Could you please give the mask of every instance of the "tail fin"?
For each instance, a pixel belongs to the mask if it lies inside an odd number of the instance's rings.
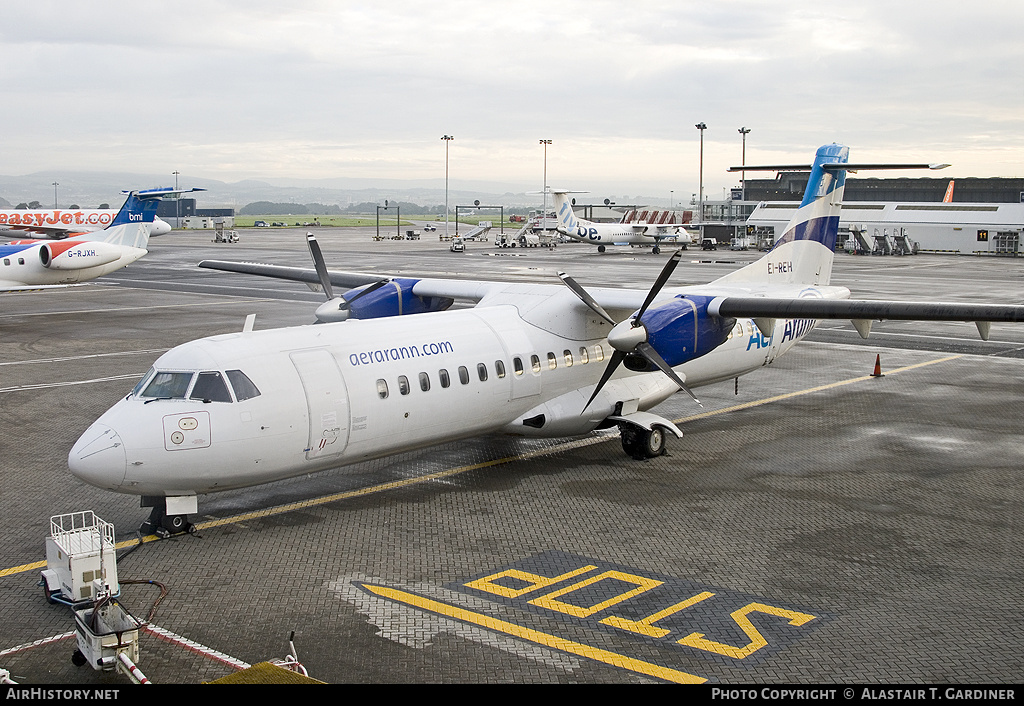
[[[943,203],[948,203],[952,202],[952,199],[954,187],[954,180],[950,180],[943,198]]]
[[[177,196],[181,194],[205,190],[199,188],[187,189],[157,188],[155,189],[129,191],[127,198],[117,214],[106,229],[83,235],[76,239],[99,241],[146,250],[160,200],[166,196]]]
[[[778,284],[816,284],[825,285],[829,283],[838,233],[839,216],[845,184],[849,147],[833,144],[818,148],[809,176],[804,196],[799,208],[769,253],[759,260],[716,281],[719,282],[768,282]],[[774,167],[769,169],[792,169],[800,167]],[[747,165],[746,171],[753,170]]]
[[[553,198],[553,207],[556,215],[557,223],[556,228],[559,232],[568,233],[574,233],[580,224],[579,219],[575,215],[568,194],[573,192],[552,189],[551,191]]]

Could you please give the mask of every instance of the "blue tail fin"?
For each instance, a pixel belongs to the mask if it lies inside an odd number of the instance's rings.
[[[849,149],[845,145],[831,144],[818,149],[809,176],[804,196],[799,208],[769,253],[761,259],[722,278],[717,282],[767,282],[779,284],[816,284],[825,285],[829,283],[838,233],[839,217],[844,190]],[[787,167],[774,167],[780,170]]]

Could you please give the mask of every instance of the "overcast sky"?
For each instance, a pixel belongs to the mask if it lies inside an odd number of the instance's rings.
[[[517,191],[543,185],[544,156],[539,139],[553,140],[546,155],[549,185],[621,195],[689,196],[698,190],[699,122],[704,121],[704,184],[710,199],[739,179],[724,170],[741,162],[740,126],[748,127],[746,163],[808,162],[817,146],[835,141],[851,146],[851,160],[951,162],[942,176],[1024,176],[1024,4],[1017,0],[976,2],[864,0],[845,3],[739,0],[481,2],[190,0],[162,3],[37,1],[5,4],[0,23],[0,89],[4,98],[0,174],[87,170],[165,173],[225,180],[355,178],[444,179],[445,134],[450,134],[450,182],[488,181]]]

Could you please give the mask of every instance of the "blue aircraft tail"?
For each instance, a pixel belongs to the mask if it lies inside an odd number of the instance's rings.
[[[828,285],[830,278],[838,233],[839,217],[845,184],[849,147],[832,143],[819,148],[812,165],[803,199],[799,208],[780,236],[776,238],[774,248],[763,258],[720,279],[716,282],[768,282],[778,284],[807,284]],[[745,170],[758,169],[783,170],[787,167],[753,168],[747,166]]]

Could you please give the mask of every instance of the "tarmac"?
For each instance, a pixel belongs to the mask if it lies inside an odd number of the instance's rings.
[[[1024,622],[1022,618],[1024,326],[993,324],[989,341],[981,341],[973,324],[881,322],[865,342],[848,322],[825,322],[793,351],[746,377],[697,389],[703,409],[681,392],[655,410],[685,431],[663,457],[638,463],[624,455],[616,432],[548,442],[485,436],[254,488],[200,497],[196,533],[161,540],[136,533],[147,514],[135,498],[88,487],[67,472],[67,453],[79,435],[141,376],[164,350],[198,337],[241,329],[247,314],[256,313],[256,328],[308,324],[322,296],[301,285],[199,269],[200,259],[231,259],[310,267],[302,228],[241,230],[239,244],[213,244],[211,232],[174,232],[151,241],[151,254],[125,270],[78,288],[4,297],[0,311],[0,529],[4,538],[0,566],[0,664],[18,684],[125,685],[124,675],[73,666],[74,622],[69,607],[46,602],[39,581],[51,516],[89,509],[116,527],[123,606],[148,623],[140,632],[138,666],[154,684],[211,682],[289,652],[289,635],[310,676],[328,683],[1016,684],[1024,673]],[[648,288],[671,253],[613,247],[603,255],[587,244],[508,250],[475,241],[456,254],[432,232],[419,241],[373,240],[374,228],[316,230],[330,268],[394,274],[553,282],[558,269],[587,284]],[[861,257],[837,253],[833,279],[859,298],[1024,303],[1024,263],[1017,259],[945,256]],[[687,251],[670,284],[704,283],[758,257],[758,252]]]

